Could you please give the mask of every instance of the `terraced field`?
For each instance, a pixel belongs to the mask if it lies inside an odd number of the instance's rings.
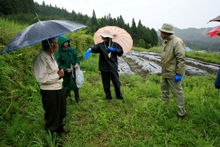
[[[142,76],[146,76],[148,74],[154,74],[161,75],[161,71],[160,60],[161,62],[160,54],[147,52],[130,51],[130,52],[124,55],[118,59],[119,61],[119,69],[118,69],[120,74],[137,74]],[[190,58],[187,58],[186,63],[186,74],[187,76],[196,75],[203,75],[210,74],[214,73],[218,71],[220,65],[209,63]]]

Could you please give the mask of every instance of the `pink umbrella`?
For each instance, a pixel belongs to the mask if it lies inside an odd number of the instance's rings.
[[[118,43],[122,48],[124,52],[124,54],[125,54],[130,51],[133,45],[133,38],[132,40],[131,36],[127,31],[122,28],[115,26],[107,26],[100,28],[95,32],[94,36],[94,40],[95,44],[97,44],[101,42],[103,42],[101,35],[102,34],[104,30],[109,30],[111,33],[113,37],[112,39],[113,41]]]
[[[219,34],[220,32],[220,26],[217,27],[208,32],[207,31],[207,35],[213,38],[220,38]]]

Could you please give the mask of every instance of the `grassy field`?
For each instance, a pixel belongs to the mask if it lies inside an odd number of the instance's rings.
[[[172,96],[171,96],[169,104],[165,105],[160,102],[160,83],[161,77],[153,74],[144,77],[137,75],[120,75],[122,93],[124,97],[123,101],[117,100],[114,96],[112,102],[106,102],[98,66],[98,56],[92,53],[88,60],[81,59],[81,68],[84,72],[85,82],[80,90],[81,104],[70,105],[68,98],[67,111],[67,116],[65,119],[65,129],[70,131],[70,134],[59,137],[52,140],[51,135],[44,133],[44,113],[39,92],[39,85],[34,78],[31,72],[31,63],[33,58],[41,49],[41,45],[37,44],[30,47],[26,47],[7,54],[0,55],[0,140],[0,147],[52,147],[57,146],[56,141],[66,147],[189,147],[218,147],[220,144],[220,100],[219,90],[214,88],[215,75],[197,76],[186,77],[183,81],[183,89],[185,97],[187,115],[185,119],[181,120],[176,118],[177,108]],[[92,36],[85,35],[82,31],[68,34],[67,35],[81,57],[83,53],[91,43]],[[4,38],[11,38],[20,29],[25,27],[9,22],[0,19],[0,26],[5,23],[5,27],[0,27],[0,32],[4,32],[5,37],[1,36],[4,41],[0,42],[0,46],[4,47],[8,40]],[[205,55],[207,59],[212,60],[213,56],[208,53],[195,56],[203,59]],[[159,48],[153,48],[145,51],[151,51],[159,52]],[[114,90],[111,84],[112,95],[114,95]],[[133,48],[136,50],[146,50],[138,48]],[[6,30],[11,30],[8,35]]]

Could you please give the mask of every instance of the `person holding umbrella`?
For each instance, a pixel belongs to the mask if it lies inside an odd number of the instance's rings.
[[[123,99],[120,88],[120,83],[118,69],[118,60],[117,56],[122,56],[123,52],[123,50],[121,46],[117,43],[112,41],[113,36],[109,30],[104,30],[100,36],[101,36],[102,40],[102,42],[95,45],[90,46],[88,50],[83,54],[83,58],[87,60],[91,52],[94,53],[99,53],[99,69],[101,72],[102,81],[104,90],[106,96],[106,100],[112,100],[112,97],[110,89],[110,80],[111,80],[114,86],[116,97],[121,100]]]
[[[59,68],[64,70],[65,74],[63,78],[64,79],[63,83],[63,87],[66,93],[67,97],[71,98],[70,99],[70,104],[72,104],[71,91],[72,90],[74,90],[75,97],[75,101],[79,104],[80,104],[79,92],[79,88],[76,86],[75,77],[75,68],[78,68],[79,64],[80,66],[80,62],[78,56],[78,55],[74,48],[70,46],[70,41],[67,37],[62,35],[63,36],[58,37],[58,42],[59,48],[57,52],[54,55],[59,67]]]
[[[42,99],[43,107],[45,111],[44,117],[46,122],[45,123],[45,129],[46,131],[51,133],[52,134],[56,133],[60,135],[65,132],[64,128],[63,119],[65,118],[66,114],[66,101],[65,92],[62,87],[64,72],[63,69],[59,70],[58,65],[52,54],[56,52],[58,47],[58,42],[56,38],[49,38],[49,39],[42,41],[42,45],[43,49],[34,59],[32,63],[32,71],[36,79],[40,84],[40,92]]]
[[[172,24],[164,23],[161,29],[159,29],[161,38],[163,39],[162,50],[161,56],[162,74],[162,81],[161,90],[162,92],[161,97],[161,101],[165,103],[169,102],[169,94],[170,90],[172,91],[174,98],[178,108],[177,115],[178,118],[184,118],[186,113],[185,109],[185,105],[184,96],[182,88],[182,78],[185,74],[185,66],[186,62],[185,51],[185,45],[181,38],[175,36],[173,30],[173,26]]]
[[[40,84],[40,91],[42,98],[43,107],[45,111],[44,117],[46,122],[45,125],[45,131],[53,133],[57,132],[60,136],[63,133],[69,133],[64,130],[63,118],[64,119],[66,115],[66,99],[65,92],[62,87],[64,72],[63,70],[59,70],[58,65],[52,54],[56,52],[58,48],[58,41],[55,37],[62,35],[69,32],[73,32],[79,29],[87,27],[85,25],[75,22],[67,20],[50,20],[40,21],[38,17],[38,22],[35,23],[27,27],[16,34],[7,44],[0,54],[2,54],[16,50],[22,47],[30,46],[41,41],[43,49],[35,58],[32,63],[32,71],[36,79]]]

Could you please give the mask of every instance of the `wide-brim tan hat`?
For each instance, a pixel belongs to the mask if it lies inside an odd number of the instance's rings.
[[[172,34],[174,33],[173,30],[173,25],[171,24],[165,23],[163,24],[161,29],[158,29],[159,31]]]
[[[103,33],[101,35],[101,37],[106,38],[113,38],[113,36],[112,36],[110,31],[108,30],[107,30],[103,31]]]

